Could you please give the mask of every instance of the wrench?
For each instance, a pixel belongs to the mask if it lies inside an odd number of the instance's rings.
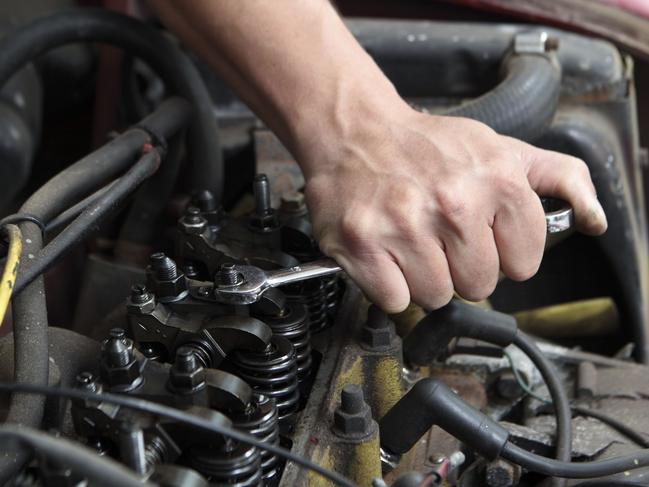
[[[236,272],[236,278],[232,284],[215,284],[213,292],[214,298],[218,301],[230,304],[241,305],[251,304],[258,301],[263,293],[268,289],[314,278],[327,276],[343,270],[333,259],[325,258],[289,268],[266,271],[254,266],[242,265],[231,265],[230,272]],[[569,205],[559,200],[548,198],[542,198],[542,203],[545,211],[547,234],[556,234],[569,230],[573,224],[573,210]]]

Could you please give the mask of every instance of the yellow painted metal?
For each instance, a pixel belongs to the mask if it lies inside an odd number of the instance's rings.
[[[616,333],[619,327],[619,314],[616,306],[612,299],[608,297],[597,298],[571,302],[523,311],[514,314],[518,322],[519,328],[534,335],[546,337],[571,337],[598,336]]]

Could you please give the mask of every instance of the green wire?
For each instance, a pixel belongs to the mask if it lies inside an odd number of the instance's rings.
[[[511,370],[517,383],[526,394],[546,404],[552,404],[552,400],[541,396],[534,392],[521,375],[515,364],[513,359],[509,352],[503,349],[503,353],[509,362]]]

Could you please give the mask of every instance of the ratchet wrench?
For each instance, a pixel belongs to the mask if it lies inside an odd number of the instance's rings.
[[[213,295],[216,300],[224,303],[241,305],[250,304],[258,301],[263,293],[268,289],[315,278],[327,276],[343,270],[333,259],[326,258],[288,268],[273,270],[264,270],[254,266],[242,265],[230,265],[230,272],[236,272],[236,278],[232,283],[224,284],[215,283]],[[541,198],[545,213],[547,233],[551,235],[568,231],[573,225],[573,210],[566,202],[549,198]]]

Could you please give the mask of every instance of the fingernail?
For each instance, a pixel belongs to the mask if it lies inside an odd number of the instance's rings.
[[[607,218],[605,213],[600,203],[596,202],[593,207],[593,222],[598,229],[601,229],[602,234],[607,229],[608,225]]]

